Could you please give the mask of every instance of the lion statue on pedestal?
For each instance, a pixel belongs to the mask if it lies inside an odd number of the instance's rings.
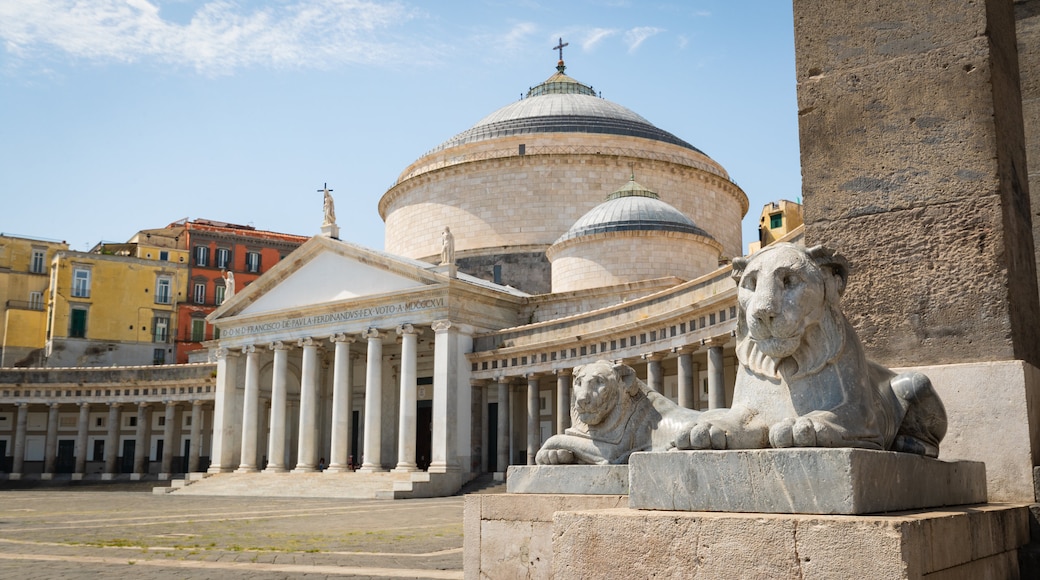
[[[697,417],[700,413],[682,407],[650,388],[635,375],[635,371],[629,366],[602,360],[574,368],[571,412],[572,426],[563,434],[551,436],[536,454],[536,464],[625,464],[634,451],[666,451],[684,427]]]
[[[848,265],[843,257],[820,246],[807,249],[792,244],[778,243],[767,247],[749,257],[733,259],[733,275],[738,284],[737,357],[740,363],[731,408],[703,411],[673,440],[677,449],[740,449],[808,447],[846,447],[907,452],[936,458],[947,427],[946,411],[926,375],[914,372],[898,374],[866,359],[862,345],[839,305],[847,281]]]

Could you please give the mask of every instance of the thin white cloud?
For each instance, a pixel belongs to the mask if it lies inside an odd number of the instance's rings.
[[[633,28],[625,32],[624,37],[624,41],[627,46],[630,53],[635,52],[644,41],[657,34],[664,31],[664,29],[646,26]]]
[[[496,61],[507,58],[511,58],[530,50],[533,41],[531,39],[538,29],[536,24],[524,21],[512,23],[506,31],[481,30],[480,33],[474,35],[469,44],[473,44],[486,47],[483,53],[485,60]]]
[[[677,45],[680,50],[685,49],[689,42],[688,38],[684,35],[679,35],[677,39]]]
[[[24,63],[38,58],[59,57],[96,62],[149,62],[190,67],[207,74],[225,74],[242,67],[268,66],[275,68],[323,68],[342,63],[368,63],[388,60],[399,61],[416,55],[405,55],[404,45],[376,37],[393,30],[418,14],[398,3],[363,0],[291,0],[257,8],[230,0],[206,0],[183,25],[163,18],[161,4],[153,0],[35,0],[28,2],[0,2],[0,37],[5,53]]]
[[[583,51],[588,52],[592,50],[602,41],[608,38],[608,37],[616,35],[619,31],[613,29],[595,28],[584,33],[584,37],[580,42]]]

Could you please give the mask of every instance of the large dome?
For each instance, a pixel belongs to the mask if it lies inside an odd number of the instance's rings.
[[[485,117],[469,129],[457,135],[430,151],[431,153],[455,146],[508,136],[541,133],[582,133],[619,135],[645,138],[672,144],[699,152],[697,148],[672,134],[656,127],[630,109],[597,96],[590,86],[585,85],[566,75],[561,70],[544,82],[528,91],[526,98],[501,108]]]

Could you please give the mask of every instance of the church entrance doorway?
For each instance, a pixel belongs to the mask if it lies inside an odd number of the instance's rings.
[[[55,473],[72,473],[75,465],[74,450],[75,444],[75,440],[59,440],[55,468]]]
[[[128,439],[123,441],[122,453],[120,471],[122,473],[133,473],[136,441],[132,439]]]
[[[421,400],[417,401],[416,428],[416,460],[418,468],[423,471],[426,471],[430,465],[432,453],[432,413],[433,409],[431,400]]]
[[[488,403],[487,416],[488,419],[487,424],[488,433],[487,437],[488,445],[485,453],[487,458],[486,462],[488,472],[494,473],[498,471],[497,461],[498,455],[497,451],[498,431],[498,403]]]

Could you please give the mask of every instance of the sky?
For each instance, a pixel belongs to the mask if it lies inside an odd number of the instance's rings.
[[[791,2],[772,0],[482,0],[462,1],[268,0],[0,0],[0,233],[67,241],[72,249],[86,251],[99,241],[125,242],[138,230],[161,227],[183,218],[204,218],[306,236],[320,233],[324,183],[333,191],[342,239],[382,249],[384,229],[376,204],[402,171],[424,153],[507,104],[555,72],[558,39],[563,38],[567,74],[695,146],[720,163],[751,200],[743,228],[744,246],[757,239],[757,221],[764,203],[801,196]]]

